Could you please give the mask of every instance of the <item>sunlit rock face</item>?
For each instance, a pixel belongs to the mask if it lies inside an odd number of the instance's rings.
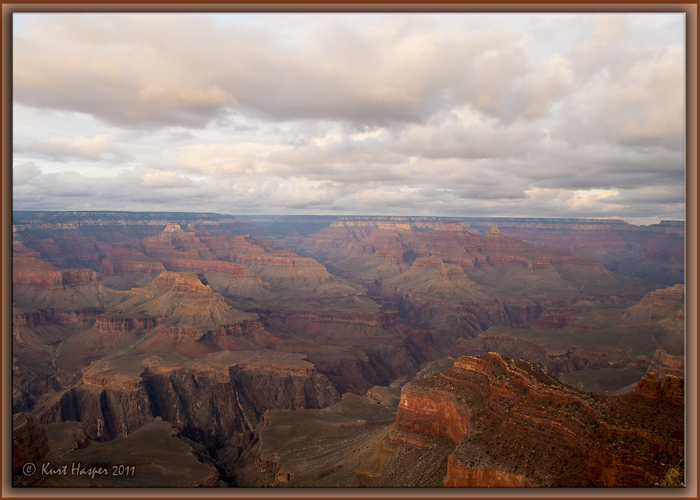
[[[652,486],[663,481],[668,469],[683,458],[683,378],[669,376],[663,385],[652,373],[641,379],[634,393],[610,398],[583,393],[562,384],[529,362],[493,353],[480,357],[461,357],[452,368],[431,378],[412,382],[404,386],[395,424],[400,431],[425,436],[415,440],[414,445],[425,448],[424,437],[446,437],[456,444],[448,459],[446,486],[496,487],[549,486],[605,486],[609,487]],[[411,440],[405,438],[395,440],[411,447]]]
[[[470,413],[469,408],[461,404],[448,392],[419,391],[413,388],[407,388],[402,391],[397,417],[397,429],[429,436],[449,438],[456,444],[469,434],[469,423]]]

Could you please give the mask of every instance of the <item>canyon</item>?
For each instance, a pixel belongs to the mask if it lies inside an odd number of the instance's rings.
[[[435,487],[678,486],[683,457],[685,309],[683,222],[640,227],[612,220],[431,218],[427,217],[235,216],[214,214],[110,212],[14,212],[13,217],[12,327],[13,483],[19,487],[125,486],[120,478],[22,474],[22,463],[48,464],[56,470],[69,463],[121,463],[138,469],[133,486]],[[671,414],[676,423],[659,421]]]

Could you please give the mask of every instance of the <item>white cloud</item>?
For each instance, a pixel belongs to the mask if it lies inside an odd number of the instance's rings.
[[[77,136],[70,138],[57,138],[35,139],[22,144],[17,144],[14,151],[19,151],[25,154],[30,153],[59,162],[76,161],[91,161],[121,163],[133,161],[134,157],[125,145],[113,143],[110,139],[110,134],[101,134],[94,137]]]
[[[30,162],[23,163],[13,166],[13,186],[16,186],[24,184],[30,181],[35,177],[41,175],[42,173],[41,169],[32,161]]]
[[[571,201],[571,208],[579,208],[612,197],[618,196],[620,192],[613,190],[607,191],[599,189],[595,189],[591,190],[580,190],[574,191],[574,197]]]
[[[182,163],[188,171],[205,174],[230,174],[265,175],[270,169],[269,155],[277,152],[292,149],[291,146],[261,144],[257,143],[229,144],[221,143],[211,143],[207,144],[196,144],[162,152],[163,156],[169,159],[174,159]]]
[[[18,15],[13,41],[13,92],[14,204],[16,208],[89,208],[242,212],[421,213],[437,215],[603,216],[683,218],[684,63],[683,16],[663,14],[430,14],[61,14]]]

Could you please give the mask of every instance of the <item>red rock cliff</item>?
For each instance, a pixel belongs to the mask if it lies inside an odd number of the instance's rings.
[[[448,458],[448,469],[445,486],[606,486],[610,487],[651,486],[663,480],[667,470],[683,458],[683,379],[670,376],[664,385],[650,376],[642,379],[636,393],[608,398],[580,392],[559,382],[529,362],[492,353],[482,357],[461,357],[452,368],[433,377],[412,382],[404,386],[396,423],[397,429],[410,437],[394,441],[411,444],[410,434],[418,435],[417,444],[433,437],[447,437],[457,444]]]
[[[401,397],[397,413],[396,427],[400,430],[431,436],[448,438],[456,444],[469,434],[469,423],[470,413],[469,408],[462,404],[449,392],[437,392],[421,390],[415,387],[404,387],[401,393]]]

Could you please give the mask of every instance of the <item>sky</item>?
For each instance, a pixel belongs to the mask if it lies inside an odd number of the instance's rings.
[[[529,13],[60,13],[44,14],[14,13],[13,18],[13,209],[18,210],[108,210],[213,212],[225,214],[290,214],[619,218],[638,225],[685,219],[685,21],[683,13]]]

